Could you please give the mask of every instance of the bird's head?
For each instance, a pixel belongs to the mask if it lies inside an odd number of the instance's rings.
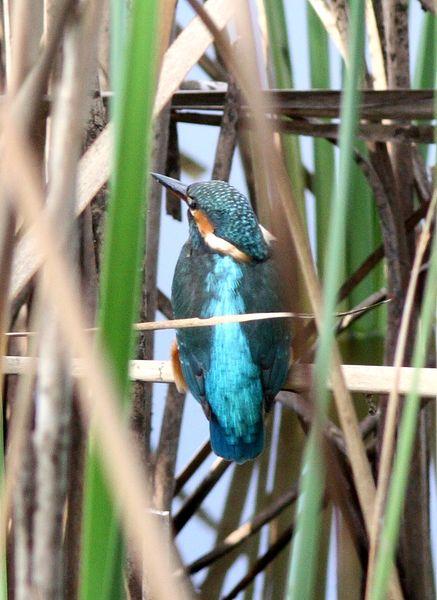
[[[226,182],[217,180],[196,183],[186,186],[177,180],[155,173],[151,173],[155,179],[187,203],[190,225],[190,234],[193,242],[203,242],[214,251],[231,256],[240,262],[261,261],[266,259],[270,255],[265,231],[259,224],[248,199],[232,186]]]

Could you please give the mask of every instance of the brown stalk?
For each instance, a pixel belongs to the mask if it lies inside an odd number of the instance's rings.
[[[34,478],[35,464],[34,450],[31,435],[31,420],[33,409],[33,393],[36,369],[36,363],[18,380],[16,396],[20,401],[14,408],[8,434],[8,450],[6,460],[6,474],[2,496],[0,498],[0,547],[3,548],[8,516],[13,502],[14,536],[14,588],[15,598],[22,600],[30,597],[32,593],[32,552],[33,544],[32,527],[33,515],[35,508],[35,482]],[[40,320],[40,308],[37,300],[33,305],[31,319],[31,323],[37,330]],[[38,337],[36,336],[29,343],[28,351],[31,357],[37,355]]]
[[[205,525],[211,530],[215,530],[218,524],[216,519],[212,517],[212,516],[205,507],[200,506],[196,513],[196,517]],[[187,500],[188,494],[181,490],[179,494],[179,499],[182,501]],[[183,570],[181,566],[181,572]]]
[[[417,151],[417,147],[413,146],[412,150],[413,154],[413,167],[415,190],[418,195],[421,202],[429,202],[431,198],[433,189],[432,181],[429,180],[427,175],[425,162],[421,154]]]
[[[199,60],[199,66],[204,70],[206,74],[210,76],[212,80],[220,81],[224,81],[227,79],[227,75],[222,65],[217,62],[212,60],[206,53]]]
[[[8,201],[7,200],[7,194],[4,189],[0,194],[1,205],[0,210],[0,357],[2,358],[7,352],[8,344],[7,339],[4,335],[4,331],[8,328],[9,308],[9,289],[12,261],[15,223],[15,219]],[[4,376],[3,369],[0,367],[0,404],[3,415],[0,422],[3,429],[2,442],[6,448],[4,433],[7,430],[5,422],[7,413],[7,407],[10,403],[11,394],[7,389]],[[12,529],[10,533],[10,541],[13,543],[14,534]],[[0,552],[6,552],[6,548],[0,546]],[[9,590],[13,589],[12,588],[9,581]],[[10,573],[8,573],[8,579],[10,579]]]
[[[84,214],[90,210],[91,219],[94,262],[96,271],[96,285],[97,285],[100,269],[103,241],[108,192],[106,184],[96,194],[90,203],[84,210]],[[105,106],[101,98],[97,97],[92,100],[86,134],[85,147],[90,147],[91,145],[108,124],[108,110]]]
[[[6,86],[8,94],[12,97],[16,94],[24,79],[31,65],[32,57],[31,47],[36,45],[37,33],[30,30],[29,23],[34,15],[29,14],[29,4],[23,0],[19,0],[10,5],[9,3],[3,6],[3,10],[6,28],[10,30],[6,34],[5,45],[6,43],[6,60],[7,64],[6,73]]]
[[[30,373],[18,386],[19,410],[14,405],[14,414],[12,420],[12,429],[22,426],[23,437],[26,435],[27,448],[25,464],[19,474],[14,501],[15,508],[14,521],[14,580],[9,582],[9,590],[13,591],[17,599],[29,597],[31,590],[31,562],[32,542],[31,523],[34,507],[33,485],[34,481],[34,458],[30,435],[29,419],[31,408],[31,393],[33,377]],[[38,43],[38,28],[29,26],[32,22],[32,16],[29,10],[34,11],[36,7],[30,8],[27,2],[19,0],[13,6],[12,40],[7,36],[12,46],[9,50],[9,67],[7,71],[8,104],[17,107],[14,117],[21,121],[23,127],[35,125],[23,118],[28,110],[32,111],[37,101],[37,96],[22,83],[31,64],[31,47],[35,48]],[[0,315],[2,333],[9,301],[9,284],[13,248],[12,244],[16,220],[12,213],[13,193],[7,181],[2,177],[3,184],[2,221],[3,226],[9,225],[10,229],[2,239],[2,263],[1,267],[2,295],[2,311]],[[5,486],[8,507],[11,502],[11,487],[6,481]],[[7,458],[8,466],[14,451],[14,444],[9,444]],[[5,551],[3,531],[1,537],[0,552]],[[6,21],[10,13],[11,6],[4,6]],[[25,448],[24,438],[20,448]],[[3,391],[3,378],[0,383]],[[2,346],[5,341],[2,336]]]
[[[11,583],[14,590],[14,597],[20,600],[31,597],[32,593],[32,564],[31,560],[33,544],[32,531],[32,517],[35,509],[34,500],[34,454],[30,437],[30,430],[27,428],[25,442],[22,448],[24,452],[14,489],[13,497],[14,541],[14,566],[13,581],[8,583],[10,589]]]
[[[357,138],[369,142],[396,142],[423,143],[430,144],[434,143],[436,133],[436,129],[432,126],[423,126],[411,124],[401,124],[397,125],[389,124],[381,124],[363,123],[358,125]],[[339,136],[339,126],[335,124],[324,124],[295,121],[291,123],[285,122],[278,125],[284,131],[301,135],[307,135],[338,140]]]
[[[39,370],[36,398],[35,427],[34,437],[36,466],[36,510],[34,519],[33,583],[36,594],[48,598],[58,598],[63,585],[63,514],[67,491],[67,466],[71,437],[72,382],[68,376],[68,350],[61,337],[60,328],[51,303],[47,303],[42,321]],[[70,20],[64,40],[62,75],[50,128],[52,137],[49,156],[49,187],[47,199],[47,209],[57,231],[58,244],[67,251],[72,252],[72,230],[75,217],[75,188],[76,168],[80,153],[83,126],[93,64],[89,57],[95,56],[101,0],[90,3],[79,21]],[[49,25],[45,35],[50,39],[52,29]],[[42,278],[49,276],[43,269]]]
[[[209,440],[204,443],[189,462],[180,473],[176,476],[175,483],[174,492],[174,496],[178,495],[189,479],[195,474],[197,470],[200,466],[208,457],[211,452],[211,448]]]
[[[432,120],[434,108],[433,90],[414,90],[408,89],[372,90],[366,89],[362,91],[358,109],[360,119],[375,122],[387,119],[394,119],[403,121],[414,120]],[[305,90],[283,89],[260,90],[264,112],[268,115],[272,112],[282,117],[299,118],[339,118],[341,107],[341,90]],[[217,111],[223,110],[226,91],[221,83],[221,89],[217,90],[213,89],[181,89],[174,93],[172,103],[172,110],[188,110]],[[241,102],[242,112],[252,112],[252,106],[243,95]]]
[[[157,450],[154,468],[154,502],[156,507],[160,510],[170,511],[175,489],[175,469],[181,429],[183,412],[186,395],[178,392],[174,384],[169,384],[165,402],[165,406],[158,448]]]
[[[258,484],[256,508],[263,510],[269,501],[270,485],[276,494],[286,493],[290,485],[290,481],[298,480],[302,449],[302,432],[297,418],[292,412],[284,410],[276,405],[271,420],[271,439],[269,444],[270,456],[261,462],[258,473]],[[286,299],[290,307],[308,307],[308,302],[302,291],[302,284],[290,235],[285,226],[283,236],[278,239],[278,257],[277,261],[281,274],[294,283],[286,292]],[[262,591],[262,596],[281,597],[286,596],[286,586],[289,563],[288,553],[284,553],[271,566],[264,579]],[[263,60],[259,61],[258,70],[260,74],[268,73],[268,82],[274,81],[276,73],[273,64],[269,64],[269,51],[273,41],[271,37],[273,24],[268,19],[266,11],[266,3],[259,3],[258,33],[258,40],[261,36],[265,45]],[[294,152],[299,160],[299,142],[292,148],[292,142],[285,137],[275,135],[273,141],[288,171],[301,211],[303,207],[303,181],[294,182],[292,176],[296,170],[291,156]],[[294,516],[294,505],[290,506],[270,522],[268,529],[269,542],[273,543],[283,528],[287,526]],[[299,351],[302,340],[301,336],[303,327],[300,323],[294,323],[293,352]],[[254,561],[258,553],[259,540],[254,538],[249,553],[249,560]],[[265,203],[269,212],[272,208],[267,199],[259,197],[257,207],[259,213]],[[253,148],[252,163],[260,162],[261,154]],[[286,260],[279,259],[280,251],[287,248],[288,256]],[[270,223],[274,224],[275,220],[269,213]],[[246,43],[246,53],[251,47]],[[275,470],[272,479],[270,470]],[[274,116],[270,124],[276,123]],[[254,137],[249,130],[248,137]],[[261,163],[260,167],[263,171],[265,166]],[[257,180],[255,169],[255,186]],[[247,167],[251,168],[250,161]]]
[[[157,305],[157,263],[160,234],[161,202],[162,188],[156,181],[151,181],[150,187],[146,239],[146,253],[143,278],[142,299],[140,307],[140,319],[148,321],[155,320]],[[133,392],[131,422],[144,458],[144,462],[150,462],[150,441],[152,410],[152,385],[147,383],[135,382]],[[154,124],[152,162],[152,170],[156,172],[163,172],[167,161],[168,135],[169,130],[170,114],[169,106],[167,104],[157,116]],[[160,11],[160,36],[159,61],[162,65],[164,55],[170,42],[176,4],[175,0],[168,0],[162,4]],[[140,335],[137,353],[137,359],[152,359],[154,351],[154,335]]]
[[[403,526],[400,533],[400,557],[403,574],[403,584],[407,597],[416,594],[420,597],[432,597],[435,593],[432,577],[432,561],[427,522],[429,515],[429,494],[426,469],[421,466],[427,462],[427,446],[425,437],[420,435],[416,437],[412,460],[412,468],[408,483],[404,514]],[[387,73],[388,83],[391,88],[410,88],[410,80],[408,4],[407,0],[389,0],[382,3],[386,49]],[[412,212],[413,200],[414,151],[409,144],[395,144],[390,149],[394,178],[394,211],[404,218]],[[408,236],[402,231],[408,253],[399,257],[403,274],[404,288],[388,311],[389,318],[385,356],[386,362],[392,364],[396,354],[397,339],[402,317],[406,291],[414,254],[415,242],[414,232]],[[404,353],[407,364],[411,357],[413,336],[409,336]],[[417,319],[417,312],[413,311],[409,326],[413,329]],[[383,405],[383,416],[380,435],[381,440],[385,423]],[[414,531],[414,542],[410,537]]]
[[[274,494],[283,494],[290,490],[290,484],[298,481],[305,439],[298,417],[293,411],[287,410],[283,407],[275,404],[273,416],[280,420],[276,428],[272,427],[272,438],[270,443],[271,459],[275,456],[276,460],[268,466],[268,476],[271,477],[269,472],[274,464],[274,477],[270,487]],[[288,571],[290,560],[288,548],[286,552],[282,553],[272,565],[266,575],[263,587],[263,594],[266,595],[270,592],[274,598],[284,598],[287,594]],[[296,508],[294,502],[285,510],[270,522],[268,534],[269,543],[274,543],[282,530],[292,522],[295,516]],[[267,494],[272,493],[268,486],[268,478],[264,483]],[[265,504],[270,503],[267,495]],[[278,395],[275,400],[279,400]]]
[[[158,288],[158,309],[163,315],[167,320],[171,320],[173,316],[173,311],[170,299]]]
[[[63,558],[62,544],[63,540],[63,514],[67,491],[67,463],[70,443],[71,407],[71,383],[64,360],[64,352],[59,352],[59,339],[55,323],[46,312],[42,324],[40,359],[36,390],[35,407],[35,428],[33,434],[33,440],[35,460],[35,499],[36,503],[33,523],[32,586],[42,597],[55,598],[61,593],[63,582],[62,562]]]
[[[173,518],[173,528],[176,536],[186,524],[223,474],[232,463],[228,462],[221,458],[216,458],[207,475],[191,494]]]
[[[373,179],[373,187],[383,235],[384,254],[387,260],[387,270],[388,292],[395,299],[388,310],[388,330],[392,336],[397,329],[408,279],[409,256],[405,231],[405,222],[398,200],[394,175],[389,155],[385,146],[377,143],[373,148],[369,148],[370,163],[373,171],[377,175]],[[383,417],[381,423],[385,422]]]
[[[82,528],[84,480],[85,453],[86,447],[86,434],[78,406],[77,398],[73,394],[71,441],[68,463],[68,494],[66,510],[66,519],[64,541],[63,572],[63,591],[66,598],[76,598],[79,590],[79,582],[82,541]]]
[[[386,258],[388,265],[388,291],[394,300],[389,310],[388,323],[389,330],[393,331],[393,327],[397,332],[398,320],[398,314],[402,309],[408,275],[407,267],[409,262],[404,223],[405,218],[397,203],[394,180],[388,154],[383,144],[376,144],[375,150],[370,152],[370,162],[378,177],[374,184],[375,199],[380,219]]]
[[[9,151],[3,162],[4,172],[8,179],[27,221],[36,223],[35,232],[39,246],[46,259],[46,268],[51,272],[51,286],[43,286],[45,297],[58,301],[56,308],[58,317],[65,312],[68,316],[62,323],[63,334],[69,342],[73,351],[84,359],[85,377],[79,381],[81,406],[87,419],[95,415],[95,426],[108,476],[121,508],[122,519],[136,550],[136,555],[142,559],[139,565],[146,564],[152,588],[157,597],[189,597],[182,585],[175,589],[173,581],[161,559],[166,553],[154,519],[143,507],[150,506],[150,495],[142,479],[141,469],[130,439],[122,424],[122,418],[118,408],[119,404],[102,361],[91,349],[87,338],[83,332],[85,318],[81,311],[79,297],[66,273],[70,271],[60,252],[53,244],[54,234],[49,222],[40,213],[43,195],[39,187],[39,181],[34,159],[19,131],[12,129],[6,120],[4,132]],[[3,519],[3,536],[6,523]]]
[[[397,341],[394,359],[394,380],[388,401],[378,475],[378,482],[375,502],[373,522],[370,538],[370,544],[369,563],[367,575],[367,593],[369,595],[373,579],[375,555],[377,551],[381,525],[386,497],[390,478],[390,473],[394,450],[395,440],[400,403],[399,388],[400,372],[404,361],[414,304],[419,275],[424,256],[430,239],[430,233],[432,224],[435,219],[435,210],[437,203],[437,192],[435,192],[429,206],[426,218],[418,243],[407,292]]]
[[[390,147],[390,156],[393,170],[392,193],[392,203],[391,207],[395,229],[391,235],[385,235],[389,244],[396,242],[398,246],[396,254],[391,262],[389,257],[389,278],[394,276],[396,267],[400,271],[398,276],[393,279],[394,288],[389,279],[389,292],[396,295],[396,299],[389,311],[388,336],[386,342],[386,361],[391,363],[394,357],[397,334],[399,328],[411,264],[409,254],[412,248],[411,244],[414,239],[414,235],[408,236],[410,241],[407,247],[403,248],[407,241],[403,227],[403,222],[413,208],[412,204],[413,196],[412,158],[410,146],[404,144],[397,144]],[[388,83],[391,88],[410,88],[409,67],[408,15],[406,0],[388,0],[382,4],[384,23]],[[382,214],[381,222],[384,226],[385,220]],[[407,361],[409,352],[407,350]]]
[[[107,93],[110,89],[110,2],[105,1],[103,5],[100,20],[100,36],[98,41],[97,58],[98,69],[97,70],[97,89],[102,93]]]
[[[395,141],[404,141],[433,144],[436,130],[433,126],[426,125],[404,124],[395,125],[391,124],[366,123],[359,123],[357,133],[357,138],[368,142]],[[276,131],[306,136],[318,137],[337,141],[339,136],[339,125],[331,123],[324,123],[304,119],[282,120],[275,118],[270,120],[271,127]],[[178,122],[207,125],[219,125],[221,120],[219,115],[193,112],[179,109],[173,113],[173,118]],[[240,126],[250,129],[253,125],[249,116],[243,115]]]
[[[228,81],[228,88],[221,122],[221,126],[217,144],[214,164],[211,176],[212,181],[216,179],[221,180],[228,181],[230,174],[234,152],[236,146],[239,121],[239,112],[240,100],[238,88],[231,76]]]
[[[63,568],[65,598],[76,598],[79,590],[80,565],[82,541],[83,498],[86,439],[86,431],[80,416],[77,390],[73,389],[71,445],[68,462],[68,479],[69,485],[67,502],[64,544],[64,563]],[[91,209],[89,206],[84,212],[81,222],[80,264],[81,268],[81,285],[85,307],[89,321],[93,323],[95,317],[97,301],[97,280],[92,223]]]
[[[35,121],[39,118],[40,104],[47,89],[48,80],[50,75],[58,48],[69,16],[76,0],[63,0],[57,7],[56,15],[53,19],[51,28],[51,32],[40,58],[27,76],[21,87],[18,95],[15,110],[18,112],[13,116],[19,119],[22,127],[27,128],[31,131]],[[27,22],[27,18],[23,20]]]
[[[179,137],[177,124],[173,118],[170,118],[168,147],[167,152],[167,161],[165,171],[166,175],[179,180],[181,177],[181,171],[182,157],[179,151]],[[182,208],[180,200],[173,195],[170,190],[166,189],[165,191],[166,205],[166,213],[172,216],[175,220],[182,221]]]

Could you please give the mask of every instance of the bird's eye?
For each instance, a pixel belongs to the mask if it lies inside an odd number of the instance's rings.
[[[189,203],[189,208],[192,210],[196,210],[198,207],[197,201],[193,200]]]

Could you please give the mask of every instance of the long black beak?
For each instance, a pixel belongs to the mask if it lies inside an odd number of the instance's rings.
[[[157,173],[151,172],[151,174],[159,183],[167,188],[172,192],[178,197],[186,201],[188,197],[187,192],[187,186],[183,185],[180,181]]]

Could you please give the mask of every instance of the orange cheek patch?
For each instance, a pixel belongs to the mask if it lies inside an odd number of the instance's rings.
[[[175,384],[177,389],[179,393],[183,393],[188,391],[188,387],[186,383],[184,378],[180,361],[178,346],[176,341],[173,341],[171,348],[171,361],[173,369]]]
[[[191,210],[193,217],[195,220],[200,233],[204,237],[209,233],[214,233],[214,227],[212,223],[211,223],[206,215],[202,210],[197,209],[192,211]]]

